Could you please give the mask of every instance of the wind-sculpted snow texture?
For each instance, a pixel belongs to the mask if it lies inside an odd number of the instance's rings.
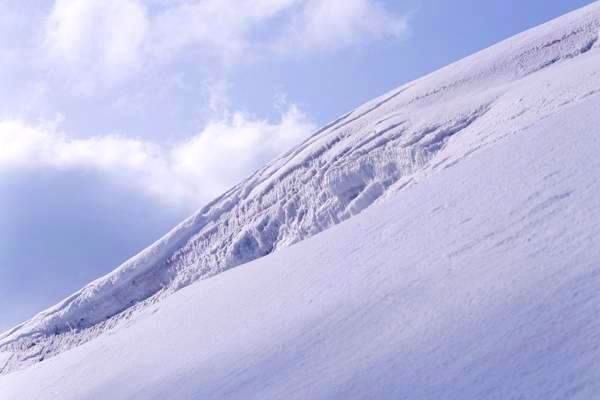
[[[160,240],[107,275],[93,282],[64,301],[0,336],[0,371],[5,373],[42,360],[85,342],[141,313],[152,304],[198,280],[210,277],[308,238],[360,213],[376,202],[401,202],[404,193],[429,183],[435,176],[468,161],[517,134],[526,135],[527,130],[546,119],[587,102],[596,101],[600,93],[600,58],[598,48],[600,24],[600,4],[595,4],[517,36],[371,101],[325,127],[299,146],[256,173],[199,211]],[[559,192],[555,197],[537,205],[540,215],[553,210],[552,206],[570,195]],[[455,251],[456,255],[479,245],[474,243]],[[564,132],[561,141],[578,140]]]

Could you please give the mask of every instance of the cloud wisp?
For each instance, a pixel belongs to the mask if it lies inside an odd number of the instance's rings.
[[[275,42],[276,49],[281,52],[295,52],[299,50],[306,52],[335,50],[352,46],[366,41],[382,39],[386,37],[400,38],[408,33],[408,21],[405,16],[397,15],[390,12],[378,2],[366,0],[310,0],[304,2],[303,7],[294,15],[290,19],[279,40]]]
[[[46,22],[42,45],[48,59],[53,65],[64,69],[65,73],[78,75],[80,90],[92,90],[85,87],[93,84],[92,77],[105,83],[119,81],[138,71],[143,62],[143,46],[150,27],[146,7],[138,0],[57,0]],[[87,79],[81,78],[87,75]]]
[[[187,140],[170,146],[162,146],[139,139],[116,135],[88,138],[75,138],[62,133],[52,125],[33,126],[21,121],[0,121],[0,172],[42,169],[53,169],[58,171],[79,170],[89,170],[103,174],[116,182],[141,191],[171,206],[194,209],[239,181],[261,166],[301,141],[314,131],[315,125],[298,107],[291,105],[281,115],[277,121],[262,120],[241,112],[231,113],[218,120],[208,123],[201,132]]]
[[[111,85],[122,82],[140,72],[141,68],[154,67],[160,68],[173,62],[181,55],[195,51],[202,56],[203,63],[217,62],[220,66],[230,68],[238,63],[267,56],[334,50],[352,46],[362,42],[390,37],[399,38],[407,32],[407,19],[388,10],[377,0],[238,0],[235,5],[218,0],[184,1],[163,2],[158,0],[56,0],[44,26],[42,49],[54,67],[66,68],[65,72],[79,78],[79,89],[83,92],[93,90],[94,85]]]

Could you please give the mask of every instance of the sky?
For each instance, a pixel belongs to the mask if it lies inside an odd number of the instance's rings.
[[[76,291],[86,283],[110,271],[161,236],[196,209],[330,121],[374,97],[508,37],[592,2],[588,0],[227,0],[0,0],[0,219],[0,331],[7,329]]]

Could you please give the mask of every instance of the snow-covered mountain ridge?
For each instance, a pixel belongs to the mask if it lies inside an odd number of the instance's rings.
[[[398,192],[415,186],[518,133],[565,109],[590,100],[600,94],[599,56],[600,3],[595,4],[517,36],[367,103],[317,132],[307,141],[275,161],[206,206],[153,245],[106,276],[93,282],[64,301],[0,336],[0,370],[7,372],[41,360],[84,342],[124,320],[147,305],[200,279],[210,277],[308,238],[360,213],[375,202],[384,201]]]

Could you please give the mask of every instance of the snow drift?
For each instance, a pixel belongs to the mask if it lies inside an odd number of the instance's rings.
[[[440,398],[501,398],[529,394],[528,398],[585,398],[600,393],[600,368],[593,367],[600,354],[598,240],[600,233],[600,173],[598,133],[600,101],[599,2],[515,37],[389,93],[338,119],[204,208],[140,254],[52,308],[0,336],[0,370],[6,373],[40,361],[44,363],[0,377],[0,392],[8,398],[52,398],[51,390],[63,399],[94,398],[240,398],[375,397]],[[221,272],[264,256],[269,256],[217,277]]]

